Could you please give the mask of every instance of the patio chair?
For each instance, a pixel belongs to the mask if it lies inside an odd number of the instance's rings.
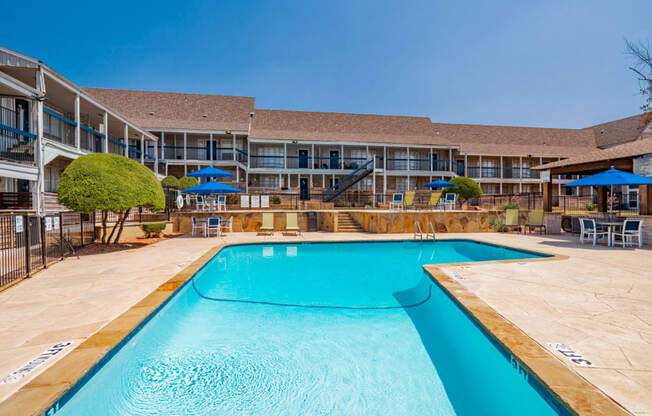
[[[441,197],[442,192],[434,192],[432,193],[431,194],[430,199],[427,205],[430,208],[434,209],[439,205]]]
[[[270,207],[269,203],[270,203],[269,195],[261,195],[260,200],[261,204],[261,208],[268,208]]]
[[[241,195],[240,200],[241,209],[242,208],[249,208],[250,204],[249,203],[249,195]]]
[[[392,196],[392,201],[390,201],[390,209],[394,209],[394,208],[398,209],[402,209],[403,207],[403,194],[401,193],[394,193]]]
[[[584,238],[592,239],[594,247],[596,244],[597,239],[604,237],[609,238],[609,232],[603,229],[598,228],[594,219],[590,218],[580,218],[580,243],[584,245]]]
[[[201,222],[198,222],[196,217],[194,216],[191,217],[192,225],[192,236],[196,235],[195,234],[195,230],[200,230],[203,236],[204,235],[205,225],[205,224]]]
[[[444,208],[449,209],[447,208],[453,209],[455,208],[456,200],[456,194],[454,193],[448,193],[445,195],[444,204]]]
[[[211,199],[210,202],[210,211],[212,212],[216,212],[217,210],[217,201],[215,199]]]
[[[217,210],[220,211],[226,211],[226,195],[218,195],[217,200]]]
[[[259,203],[259,196],[257,195],[252,195],[251,198],[251,208],[259,208],[260,204]]]
[[[543,210],[531,210],[528,214],[528,219],[523,229],[531,231],[534,229],[539,229],[541,233],[546,233],[546,227],[544,223],[544,214]]]
[[[206,207],[204,202],[205,202],[203,197],[199,196],[197,196],[196,199],[196,207],[197,211],[201,211],[205,210]]]
[[[622,245],[624,249],[627,244],[633,244],[633,239],[636,238],[638,239],[638,244],[639,248],[642,248],[643,242],[643,219],[625,219],[622,229],[622,232],[613,232],[613,243],[615,246],[615,237],[619,236],[622,240]]]
[[[227,231],[231,233],[233,232],[233,216],[230,216],[229,220],[226,220],[222,219],[220,223],[220,226],[221,230]]]
[[[505,224],[504,224],[510,231],[516,228],[520,229],[519,218],[519,210],[517,209],[507,209],[505,212]]]
[[[296,235],[294,236],[301,234],[301,230],[298,226],[298,220],[297,213],[286,213],[286,225],[284,234],[287,235]]]
[[[404,207],[408,208],[406,207],[414,208],[414,203],[416,191],[407,191],[406,190],[405,195]]]
[[[211,231],[215,231],[216,236],[221,236],[221,217],[210,217],[208,218],[207,229],[207,236],[210,237]]]
[[[274,214],[272,213],[262,213],[262,223],[258,233],[258,235],[271,235],[273,234],[274,226]]]
[[[191,210],[191,199],[190,194],[186,194],[185,197],[186,206]]]

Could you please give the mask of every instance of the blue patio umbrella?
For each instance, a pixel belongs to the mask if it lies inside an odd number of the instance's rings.
[[[642,176],[616,169],[612,166],[609,170],[605,171],[565,184],[564,186],[569,187],[594,186],[610,186],[611,194],[613,196],[613,186],[628,185],[652,185],[652,178]],[[612,202],[610,202],[610,212],[612,209]]]
[[[453,183],[442,180],[436,180],[431,182],[424,185],[426,187],[435,189],[456,186]]]
[[[220,183],[213,181],[209,181],[202,184],[191,187],[183,190],[184,193],[205,194],[217,194],[234,193],[238,193],[242,191],[238,189],[225,184]]]
[[[215,178],[224,177],[232,177],[233,175],[232,173],[210,166],[206,167],[190,173],[186,176],[197,177]]]

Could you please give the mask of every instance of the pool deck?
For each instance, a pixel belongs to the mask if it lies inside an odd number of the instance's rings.
[[[566,260],[475,264],[464,266],[439,266],[453,284],[460,285],[483,300],[507,321],[512,323],[557,357],[560,363],[579,374],[633,414],[652,415],[652,250],[580,246],[574,236],[548,236],[488,233],[475,234],[439,234],[438,238],[465,238],[567,256]],[[125,333],[113,320],[128,311],[150,312],[179,285],[173,285],[163,294],[160,287],[177,275],[186,278],[222,245],[237,242],[379,240],[412,239],[410,234],[324,233],[304,233],[301,237],[270,236],[260,237],[252,233],[236,233],[223,238],[179,237],[139,249],[67,259],[0,293],[0,379],[15,370],[58,342],[73,341],[73,345],[57,355],[16,383],[0,385],[0,415],[16,413],[17,409],[32,408],[35,400],[54,400],[57,392],[75,382],[50,371],[38,378],[43,384],[35,383],[35,377],[73,351],[91,364],[107,351],[92,344],[97,338],[90,337],[101,329],[103,333]],[[547,346],[551,342],[562,343],[582,353],[595,367],[577,367]],[[21,398],[13,394],[28,383],[33,395],[23,389]],[[44,383],[55,387],[47,389]]]

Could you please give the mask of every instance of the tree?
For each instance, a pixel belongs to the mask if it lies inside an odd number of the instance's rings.
[[[636,44],[626,40],[626,53],[633,58],[633,64],[629,68],[636,76],[639,82],[640,93],[646,97],[645,102],[641,107],[645,115],[644,121],[647,125],[652,119],[652,54],[649,43],[640,42]]]
[[[179,188],[183,190],[193,186],[195,186],[199,184],[198,178],[185,176],[179,179]]]
[[[462,204],[470,199],[475,198],[482,196],[482,191],[480,186],[472,179],[467,177],[461,176],[453,178],[449,181],[456,185],[452,187],[444,188],[442,192],[445,196],[446,193],[455,193],[460,200]]]
[[[125,221],[133,207],[143,207],[159,210],[163,209],[165,201],[162,188],[155,175],[146,167],[123,156],[111,154],[96,153],[82,156],[73,161],[63,172],[58,186],[58,201],[69,209],[82,213],[90,214],[100,209],[102,217],[102,232],[101,241],[105,244],[110,244],[114,233],[118,231],[113,243],[119,241]],[[109,212],[118,213],[118,220],[107,238],[107,220]]]
[[[161,182],[161,185],[164,187],[174,188],[177,189],[180,187],[179,183],[179,179],[172,175],[168,175],[170,176],[166,176]]]

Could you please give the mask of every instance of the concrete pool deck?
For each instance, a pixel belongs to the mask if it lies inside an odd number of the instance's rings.
[[[588,380],[632,413],[640,415],[652,414],[652,256],[652,250],[580,246],[573,236],[524,236],[516,234],[439,234],[439,238],[465,238],[569,256],[567,260],[553,261],[475,264],[468,266],[443,266],[442,270],[543,346],[550,342],[563,343],[580,352],[596,366],[589,368],[576,367],[554,352],[565,365]],[[223,244],[242,242],[318,240],[327,241],[412,239],[408,234],[307,233],[300,237],[285,237],[278,233],[272,237],[259,237],[252,233],[236,233],[224,238],[179,237],[139,249],[67,259],[0,293],[0,379],[58,342],[73,340],[74,344],[16,383],[0,385],[0,400],[6,399],[95,333],[135,305],[145,308],[150,304],[141,300],[157,288],[215,247]],[[0,404],[0,415],[16,411]],[[71,383],[54,377],[54,383]]]

